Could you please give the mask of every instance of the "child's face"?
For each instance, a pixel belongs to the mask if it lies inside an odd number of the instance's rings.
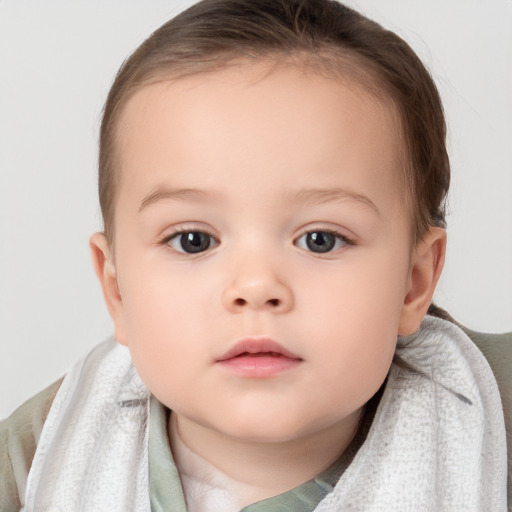
[[[400,177],[401,168],[399,131],[394,111],[348,82],[344,84],[292,67],[269,68],[261,64],[147,86],[130,99],[121,118],[118,160],[121,176],[115,214],[115,267],[120,296],[112,309],[118,341],[129,346],[136,367],[151,391],[180,417],[218,433],[254,441],[281,441],[299,438],[347,424],[353,427],[361,406],[377,391],[387,374],[404,314],[404,302],[410,286],[410,221]],[[267,354],[237,355],[240,350],[259,350]],[[268,338],[282,348],[257,343]],[[238,342],[249,339],[248,344],[237,351]]]

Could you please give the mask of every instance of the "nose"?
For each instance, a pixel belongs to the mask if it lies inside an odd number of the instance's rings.
[[[246,262],[243,266],[233,270],[233,277],[224,290],[222,299],[225,307],[233,313],[240,313],[247,310],[262,311],[277,313],[285,313],[291,310],[293,306],[293,293],[289,286],[282,281],[274,270],[263,263],[257,264]]]

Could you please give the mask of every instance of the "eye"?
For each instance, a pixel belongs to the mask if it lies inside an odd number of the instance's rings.
[[[205,232],[199,231],[188,231],[184,232],[180,232],[176,233],[167,239],[165,243],[180,253],[193,254],[203,252],[217,245],[217,242],[213,236]]]
[[[317,253],[327,253],[341,248],[352,243],[346,237],[335,232],[323,230],[316,230],[314,231],[310,231],[304,234],[297,239],[296,244],[298,247]]]

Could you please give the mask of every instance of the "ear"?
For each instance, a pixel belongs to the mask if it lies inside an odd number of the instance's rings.
[[[412,334],[417,331],[430,305],[434,291],[444,265],[446,246],[446,231],[438,227],[432,227],[427,231],[422,239],[413,250],[406,293],[400,319],[398,335],[405,335]]]
[[[114,324],[114,337],[119,343],[127,345],[124,324],[123,305],[122,298],[119,290],[117,278],[117,273],[113,259],[113,255],[107,240],[103,233],[96,233],[91,236],[89,243],[93,262],[96,274],[100,282],[107,307]]]

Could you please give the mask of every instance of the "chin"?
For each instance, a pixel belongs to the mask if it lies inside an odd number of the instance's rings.
[[[281,417],[255,419],[253,418],[233,418],[228,427],[224,429],[217,429],[227,436],[242,442],[263,444],[274,443],[284,443],[291,442],[312,433],[307,427],[299,424],[296,420],[291,419],[283,419],[281,414]]]

